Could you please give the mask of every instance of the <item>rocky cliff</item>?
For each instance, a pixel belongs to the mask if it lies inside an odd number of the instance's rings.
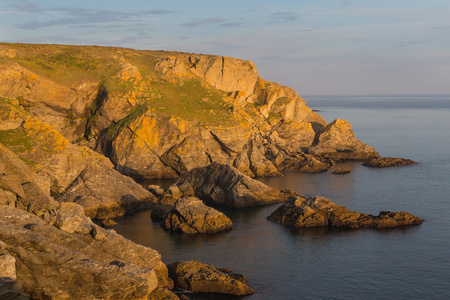
[[[347,123],[339,122],[331,126],[333,143],[325,143],[327,122],[310,109],[293,89],[261,79],[253,62],[227,57],[156,51],[137,51],[132,49],[52,45],[0,44],[0,97],[14,101],[16,108],[24,110],[37,121],[61,134],[68,148],[83,145],[109,158],[116,170],[135,179],[162,178],[177,178],[182,172],[214,162],[230,164],[249,176],[271,176],[285,170],[304,172],[324,171],[335,161],[341,159],[356,159],[378,155],[372,148],[358,141],[348,148],[348,137],[353,134]],[[84,168],[75,165],[70,177],[53,183],[52,190],[53,195],[59,195]],[[23,125],[24,118],[8,115],[9,124],[1,130],[14,130]],[[345,153],[345,156],[327,155],[334,152]]]

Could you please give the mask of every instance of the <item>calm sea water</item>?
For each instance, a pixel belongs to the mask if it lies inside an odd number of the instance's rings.
[[[357,138],[373,146],[381,155],[409,158],[420,163],[413,166],[382,169],[365,168],[358,163],[351,163],[344,165],[353,171],[347,175],[332,175],[331,171],[319,174],[302,174],[288,173],[281,177],[260,179],[267,184],[281,188],[289,188],[305,195],[321,195],[329,198],[338,204],[360,212],[376,214],[381,210],[408,211],[424,219],[424,223],[418,226],[384,230],[363,229],[359,230],[341,230],[313,229],[291,230],[265,219],[278,206],[239,210],[222,209],[232,220],[234,225],[231,231],[215,235],[192,236],[167,232],[151,221],[147,212],[121,218],[114,228],[117,232],[138,243],[160,250],[165,264],[179,260],[195,259],[221,267],[227,267],[246,276],[256,293],[245,298],[250,300],[263,299],[450,299],[450,96],[311,96],[306,98],[309,106],[318,111],[329,123],[337,118],[350,120]]]

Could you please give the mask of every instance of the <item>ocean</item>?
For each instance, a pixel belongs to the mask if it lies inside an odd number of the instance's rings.
[[[330,230],[326,228],[293,230],[265,219],[280,205],[239,210],[221,209],[233,221],[233,230],[215,235],[186,235],[164,231],[157,222],[152,222],[147,211],[119,218],[114,230],[135,242],[154,248],[160,252],[165,263],[181,260],[194,259],[220,267],[226,267],[245,275],[256,294],[244,298],[249,300],[264,299],[450,299],[450,216],[450,152],[450,96],[431,95],[427,96],[306,96],[307,104],[330,122],[337,118],[349,120],[357,138],[373,147],[383,156],[409,158],[419,163],[412,166],[375,169],[362,166],[359,161],[333,167],[351,168],[352,173],[345,175],[332,175],[330,171],[318,174],[284,173],[283,177],[261,178],[262,182],[275,187],[292,189],[304,195],[321,195],[349,209],[365,213],[377,214],[381,210],[407,211],[424,219],[424,223],[418,226],[389,229]],[[234,297],[224,296],[219,299],[241,299]]]

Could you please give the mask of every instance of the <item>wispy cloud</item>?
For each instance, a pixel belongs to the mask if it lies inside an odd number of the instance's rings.
[[[182,26],[193,27],[198,27],[206,25],[219,24],[225,24],[229,22],[229,20],[228,19],[218,18],[209,18],[207,19],[203,19],[194,21],[186,22],[181,24]]]
[[[273,21],[286,22],[292,22],[297,21],[300,15],[298,13],[292,12],[277,12],[271,14],[271,17]]]
[[[353,5],[353,1],[349,0],[345,1],[340,5],[343,7],[348,7],[352,5]]]
[[[174,13],[174,11],[166,10],[148,10],[137,12],[123,12],[108,10],[94,10],[78,8],[62,7],[45,10],[48,11],[62,13],[64,17],[47,21],[32,20],[27,22],[16,24],[15,27],[22,29],[32,30],[40,28],[57,26],[78,25],[84,25],[106,23],[114,23],[128,21],[137,21],[139,17],[163,15]],[[31,5],[29,9],[34,11],[41,10],[38,6]]]

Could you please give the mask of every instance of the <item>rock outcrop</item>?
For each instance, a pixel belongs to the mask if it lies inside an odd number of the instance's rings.
[[[203,203],[200,199],[193,197],[186,198],[181,198],[175,202],[174,206],[166,218],[161,224],[162,227],[173,231],[180,231],[180,232],[193,234],[198,233],[216,233],[221,231],[230,230],[232,226],[232,223],[230,219],[222,213],[214,209],[203,204]]]
[[[169,276],[174,280],[175,287],[197,293],[216,293],[240,296],[248,295],[253,293],[252,289],[248,286],[246,279],[241,274],[228,274],[213,266],[193,260],[168,264]]]
[[[52,155],[52,160],[44,163],[40,158],[38,164],[46,184],[51,184],[52,195],[57,196],[85,169],[80,162],[92,157],[90,153],[81,158],[72,144],[85,145],[108,157],[118,171],[135,179],[164,178],[178,178],[181,173],[216,162],[232,165],[251,177],[278,175],[280,171],[315,172],[324,171],[333,164],[326,159],[355,159],[370,157],[374,151],[352,137],[337,139],[332,143],[325,142],[327,133],[319,132],[328,123],[306,105],[306,101],[288,87],[267,81],[260,77],[253,62],[220,56],[133,50],[111,48],[52,45],[0,44],[1,55],[0,70],[0,96],[14,100],[40,121],[62,134],[71,153],[69,161],[66,154]],[[8,125],[18,129],[23,122],[17,118]],[[49,164],[60,166],[53,171]],[[111,164],[106,160],[101,164]]]
[[[18,282],[3,280],[1,284],[14,295],[21,291],[35,299],[50,298],[84,299],[97,298],[120,298],[137,299],[146,297],[157,287],[173,287],[166,266],[162,263],[160,255],[155,250],[135,244],[111,230],[106,230],[96,225],[86,216],[83,207],[75,203],[58,203],[38,185],[31,184],[35,176],[30,170],[17,156],[0,145],[0,258],[0,264],[8,264],[9,267],[3,267],[1,276],[10,277]],[[15,260],[15,273],[12,264]]]
[[[317,134],[308,153],[318,156],[329,158],[337,161],[346,160],[361,160],[380,156],[372,147],[365,144],[358,140],[357,140],[349,122],[345,120],[337,119],[321,129]]]
[[[283,202],[296,193],[292,191],[278,189],[266,185],[245,175],[232,166],[215,162],[205,167],[196,168],[183,174],[175,185],[179,186],[190,185],[193,189],[196,196],[207,203],[221,206],[236,207],[234,208],[268,205]]]
[[[381,211],[378,216],[351,211],[344,207],[335,204],[330,200],[326,198],[318,196],[307,198],[299,196],[290,199],[271,214],[267,219],[289,227],[320,227],[322,226],[348,228],[387,228],[410,225],[416,225],[421,224],[423,220],[407,212],[399,212]]]
[[[387,157],[383,157],[381,158],[376,158],[368,160],[363,163],[363,165],[369,167],[380,168],[398,166],[404,166],[416,164],[418,163],[409,159],[399,158]]]
[[[114,217],[129,213],[149,207],[150,203],[157,200],[153,195],[131,179],[114,170],[110,161],[103,156],[85,147],[76,146],[48,125],[33,117],[15,100],[5,99],[0,99],[0,118],[2,122],[2,127],[8,129],[0,130],[0,142],[16,153],[22,161],[26,162],[35,175],[29,179],[25,189],[31,189],[37,184],[45,191],[61,201],[78,203],[84,206],[89,217],[96,218],[103,218]],[[0,152],[4,153],[6,148],[1,148]],[[5,162],[5,166],[11,163]]]

